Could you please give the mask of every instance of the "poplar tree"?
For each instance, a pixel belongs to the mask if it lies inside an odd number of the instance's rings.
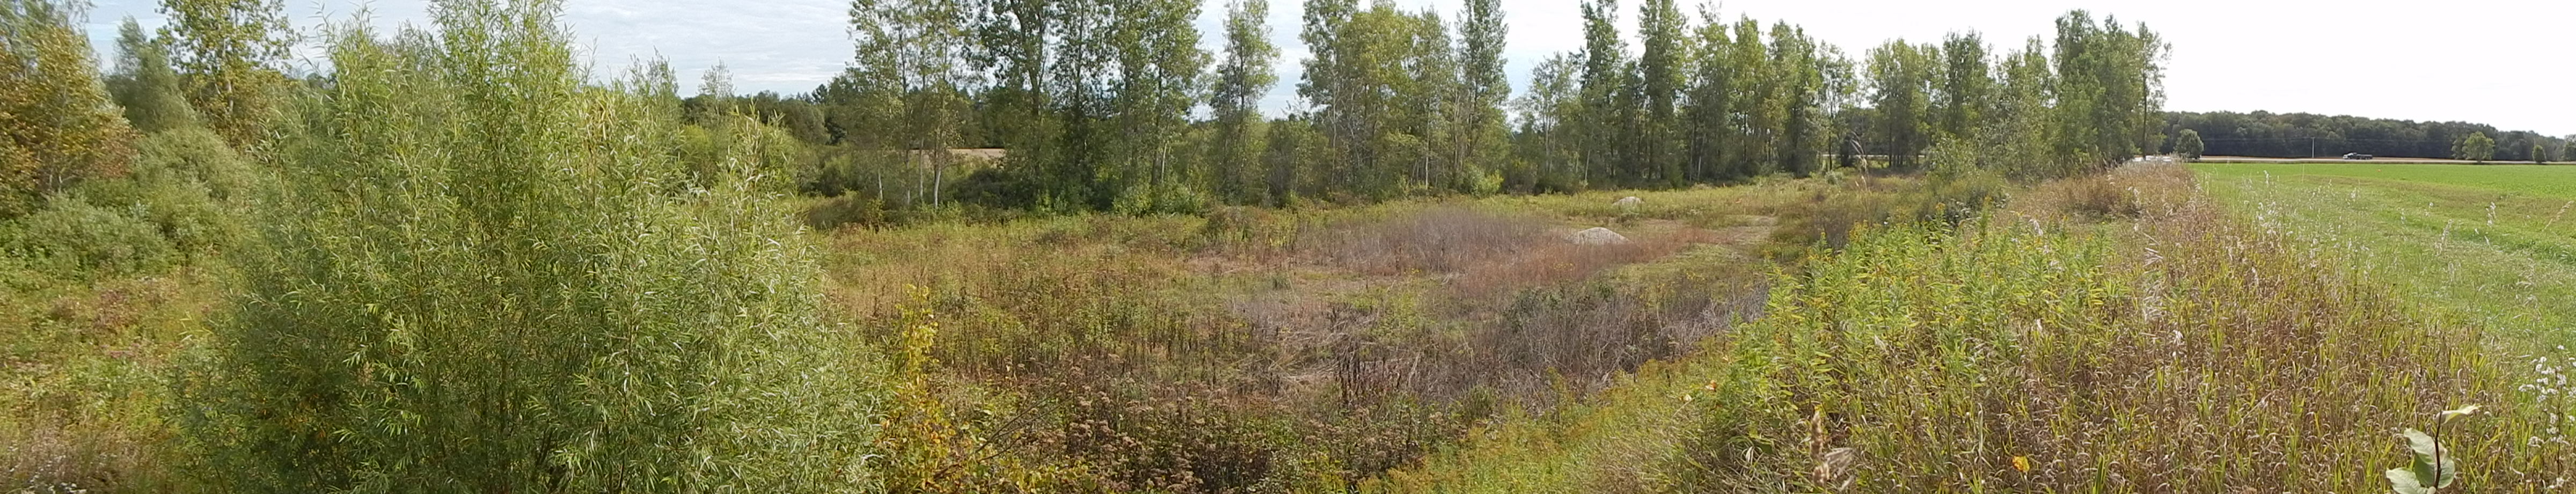
[[[1420,192],[1467,191],[1474,180],[1467,177],[1481,174],[1464,161],[1460,148],[1464,139],[1459,130],[1468,96],[1460,80],[1460,72],[1447,24],[1435,11],[1427,10],[1401,17],[1411,41],[1399,55],[1403,72],[1410,80],[1398,81],[1396,99],[1405,110],[1392,144],[1411,156],[1417,167],[1416,183]]]
[[[1638,30],[1642,52],[1637,64],[1643,95],[1640,99],[1644,107],[1636,151],[1643,170],[1654,175],[1646,183],[1669,188],[1685,186],[1683,147],[1680,137],[1680,99],[1685,85],[1692,54],[1684,39],[1688,19],[1677,7],[1674,0],[1645,0],[1641,5]]]
[[[1434,35],[1445,30],[1436,17],[1411,15],[1383,2],[1361,11],[1349,0],[1308,0],[1304,38],[1314,52],[1298,91],[1315,107],[1315,123],[1322,129],[1327,156],[1318,158],[1333,168],[1318,171],[1329,181],[1324,189],[1354,194],[1357,198],[1386,199],[1404,191],[1407,184],[1427,175],[1440,151],[1432,146],[1440,134],[1441,94],[1456,78],[1444,37]],[[1421,74],[1428,69],[1444,69],[1445,74]]]
[[[1258,106],[1277,79],[1271,67],[1279,51],[1269,40],[1270,30],[1266,24],[1268,0],[1236,0],[1228,4],[1228,16],[1225,22],[1225,59],[1217,66],[1210,100],[1215,134],[1209,164],[1215,175],[1216,194],[1228,203],[1253,203],[1268,202],[1267,172],[1259,161],[1265,150],[1260,127],[1262,119]]]
[[[1938,46],[1910,44],[1900,39],[1886,43],[1869,51],[1869,67],[1872,102],[1876,115],[1870,134],[1894,167],[1907,168],[1915,166],[1919,155],[1936,140],[1936,124],[1940,118],[1935,112],[1931,89],[1937,68]]]
[[[1521,118],[1516,146],[1522,160],[1532,164],[1517,180],[1517,188],[1532,192],[1570,191],[1579,185],[1580,176],[1584,173],[1578,124],[1585,114],[1577,78],[1580,67],[1575,54],[1560,53],[1541,61],[1532,70],[1530,89],[1513,103]]]
[[[2053,94],[2061,153],[2076,162],[2097,167],[2124,161],[2161,143],[2163,91],[2161,86],[2163,53],[2166,47],[2158,36],[2141,24],[2132,30],[2107,17],[2097,24],[2086,10],[2074,10],[2058,19],[2055,45],[2056,83]]]
[[[91,47],[76,27],[77,7],[46,0],[0,0],[0,88],[0,130],[0,218],[32,211],[45,194],[58,191],[84,179],[122,175],[133,158],[134,131],[119,116],[99,78]]]
[[[1298,94],[1315,107],[1312,119],[1320,138],[1318,145],[1322,155],[1314,158],[1328,168],[1312,171],[1319,181],[1317,189],[1352,190],[1360,173],[1358,168],[1367,158],[1358,142],[1365,133],[1366,95],[1352,87],[1359,54],[1346,46],[1344,29],[1358,12],[1357,0],[1306,0],[1303,6],[1300,40],[1309,47],[1310,56],[1303,62]]]
[[[129,122],[139,131],[154,132],[197,125],[197,116],[186,100],[179,75],[172,66],[167,48],[150,36],[129,16],[120,23],[117,47],[116,72],[110,77],[108,88]]]
[[[1779,109],[1779,123],[1777,163],[1780,167],[1800,176],[1822,171],[1819,159],[1829,144],[1824,103],[1826,95],[1823,52],[1818,44],[1798,27],[1780,21],[1770,30],[1773,74],[1779,86],[1774,94],[1778,99],[1770,105]]]
[[[1715,18],[1715,13],[1703,11],[1704,22],[1693,29],[1690,41],[1699,57],[1692,63],[1679,112],[1681,142],[1686,180],[1693,182],[1709,182],[1723,179],[1715,169],[1724,149],[1718,144],[1724,141],[1730,118],[1726,104],[1734,74],[1725,57],[1728,42],[1724,23]]]
[[[175,63],[183,74],[188,100],[205,124],[237,148],[254,148],[263,138],[270,121],[277,118],[293,84],[279,69],[288,56],[293,37],[280,0],[163,0],[159,10],[169,21],[160,34],[169,41]]]
[[[1059,2],[1048,0],[980,0],[971,59],[976,69],[990,74],[993,82],[982,97],[988,115],[993,117],[988,126],[997,143],[1011,150],[1013,162],[1026,164],[1046,159],[1058,123],[1053,116],[1049,73],[1054,53],[1049,43],[1058,30]]]
[[[896,96],[893,101],[881,101],[899,109],[882,114],[896,123],[882,127],[896,132],[895,151],[903,155],[906,167],[926,167],[929,172],[927,185],[915,180],[921,195],[928,195],[934,208],[940,204],[953,154],[948,151],[962,140],[962,124],[970,103],[964,94],[978,79],[966,64],[966,11],[960,0],[853,0],[849,11],[851,31],[857,39],[858,66],[864,73],[861,82],[875,86],[874,92]]]
[[[1733,120],[1728,142],[1720,144],[1728,151],[1726,167],[1734,177],[1755,177],[1780,170],[1773,161],[1780,131],[1781,112],[1775,102],[1781,85],[1765,42],[1761,25],[1747,16],[1735,22],[1726,56],[1727,67],[1735,72],[1738,83],[1730,86],[1729,111]]]
[[[2056,154],[2056,136],[2058,131],[2050,102],[2055,83],[2047,48],[2038,36],[2027,39],[2023,48],[2004,55],[1999,63],[1999,98],[1995,116],[1987,127],[1985,143],[1991,162],[2009,177],[2029,179],[2055,173],[2065,161]]]
[[[1461,122],[1457,131],[1460,145],[1459,160],[1487,173],[1499,171],[1508,159],[1509,124],[1503,107],[1510,101],[1512,90],[1505,71],[1504,51],[1508,29],[1498,0],[1467,0],[1464,14],[1459,24],[1459,64],[1462,71],[1461,90],[1464,103],[1459,113]],[[1474,177],[1481,184],[1486,178]]]
[[[1995,81],[1989,70],[1993,62],[1987,46],[1980,35],[1972,31],[1946,35],[1937,52],[1941,60],[1941,78],[1935,93],[1935,105],[1939,131],[1947,138],[1974,139],[1993,110]]]
[[[1206,85],[1203,74],[1208,54],[1198,49],[1199,33],[1193,23],[1200,7],[1196,0],[1109,0],[1111,5],[1108,27],[1118,76],[1110,88],[1120,160],[1120,196],[1111,207],[1126,212],[1192,212],[1205,203],[1199,191],[1188,185],[1196,181],[1194,168],[1174,160],[1172,143],[1188,124],[1188,114]]]
[[[1624,113],[1619,104],[1620,91],[1631,67],[1626,61],[1624,45],[1616,28],[1617,0],[1586,0],[1582,4],[1584,46],[1580,56],[1581,71],[1579,79],[1583,116],[1573,124],[1580,138],[1579,152],[1586,187],[1604,187],[1619,183],[1621,172],[1627,169],[1624,152],[1626,136],[1621,133]]]

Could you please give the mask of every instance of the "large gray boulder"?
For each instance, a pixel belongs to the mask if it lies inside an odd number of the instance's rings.
[[[1612,245],[1629,243],[1629,239],[1622,235],[1606,228],[1596,227],[1575,232],[1569,235],[1569,240],[1573,243],[1579,245]]]

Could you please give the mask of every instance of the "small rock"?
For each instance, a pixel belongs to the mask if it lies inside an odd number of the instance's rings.
[[[1606,228],[1595,227],[1570,234],[1569,240],[1573,243],[1579,245],[1611,245],[1628,243],[1629,239],[1622,235]]]
[[[1634,196],[1628,196],[1615,201],[1612,205],[1623,208],[1633,208],[1642,206],[1642,199]]]

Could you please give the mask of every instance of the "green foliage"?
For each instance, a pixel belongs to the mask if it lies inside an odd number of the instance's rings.
[[[874,491],[869,464],[881,390],[878,366],[856,339],[818,321],[813,255],[759,177],[750,146],[736,146],[725,176],[698,189],[675,151],[678,119],[667,71],[647,68],[612,90],[584,87],[566,35],[553,23],[559,3],[456,0],[436,4],[438,32],[405,31],[386,40],[355,19],[329,33],[334,83],[295,105],[300,116],[269,162],[282,182],[261,200],[257,243],[235,259],[245,276],[232,306],[178,388],[175,411],[210,489],[235,492],[539,492]]]
[[[2483,162],[2493,157],[2496,144],[2494,140],[2488,137],[2482,132],[2473,132],[2456,139],[2451,156],[2455,159]]]
[[[220,201],[232,201],[250,198],[260,189],[262,180],[246,160],[210,131],[202,128],[184,128],[149,134],[136,143],[138,153],[131,176],[140,183],[201,184],[210,198]]]
[[[1690,17],[1670,0],[1640,2],[1636,53],[1626,47],[1615,0],[1584,1],[1584,46],[1535,69],[1532,91],[1516,101],[1502,80],[1503,27],[1499,1],[1468,1],[1453,34],[1440,12],[1349,0],[1306,0],[1300,38],[1311,50],[1297,90],[1308,112],[1266,122],[1309,126],[1316,140],[1284,148],[1268,139],[1253,104],[1271,81],[1263,2],[1229,4],[1225,55],[1210,78],[1190,24],[1201,2],[1166,0],[1043,2],[1029,0],[855,1],[850,12],[860,45],[858,66],[813,94],[832,141],[880,151],[993,145],[1010,149],[1012,170],[977,178],[977,190],[1028,189],[1038,198],[1005,200],[1044,210],[1170,211],[1163,203],[1287,204],[1290,197],[1369,202],[1416,194],[1571,191],[1588,188],[1664,187],[1744,181],[1779,171],[1798,176],[1823,172],[1836,148],[1841,166],[1857,165],[1863,153],[1885,154],[1909,167],[1941,136],[1974,140],[2000,158],[1980,163],[2016,180],[2055,177],[2115,162],[2159,145],[2164,44],[2153,32],[2071,12],[2054,47],[2037,41],[1997,63],[1981,37],[1969,32],[1858,62],[1789,23],[1724,22],[1711,10]],[[933,159],[922,189],[935,209],[951,181],[948,163]],[[1213,118],[1192,123],[1190,100],[1203,90]],[[1296,156],[1300,166],[1284,167],[1264,156]],[[1515,105],[1524,120],[1506,123],[1505,104]],[[1877,90],[1861,101],[1864,73]]]
[[[2536,164],[2547,164],[2549,157],[2547,150],[2543,144],[2535,143],[2530,146],[2529,157]]]
[[[149,38],[138,24],[130,16],[120,25],[115,70],[106,83],[116,102],[124,108],[124,115],[135,128],[144,132],[158,132],[197,125],[197,114],[186,100],[180,77],[172,66],[168,49],[162,42]]]
[[[1470,193],[1485,194],[1501,190],[1504,170],[1513,164],[1508,117],[1504,107],[1511,98],[1512,87],[1505,72],[1506,64],[1503,57],[1508,31],[1499,0],[1468,0],[1458,27],[1458,62],[1461,72],[1459,92],[1463,94],[1453,111],[1456,123],[1452,133],[1459,148],[1455,157],[1459,164],[1461,178],[1469,181],[1465,189]]]
[[[2242,222],[2193,193],[2180,170],[2132,168],[2078,181],[2107,181],[2142,195],[2136,220],[2050,213],[2081,206],[2041,190],[2018,196],[2010,210],[1950,228],[1900,224],[1858,232],[1846,248],[1822,255],[1775,279],[1765,317],[1732,327],[1694,356],[1640,372],[1586,410],[1493,428],[1473,446],[1426,461],[1424,468],[1389,476],[1388,492],[1821,492],[2156,491],[2363,492],[2387,487],[2380,470],[2314,466],[2379,464],[2389,458],[2385,433],[2428,413],[2427,402],[2534,398],[2516,363],[2486,358],[2480,331],[2409,310],[2404,298],[2311,249],[2310,241]],[[2488,491],[2548,490],[2568,449],[2546,430],[2557,405],[2518,406],[2493,429],[2444,435],[2442,448],[2478,452],[2459,461],[2458,483]],[[2271,404],[2259,408],[2225,406],[2250,400]]]
[[[1258,161],[1266,146],[1258,105],[1278,79],[1271,68],[1280,51],[1269,40],[1270,30],[1265,23],[1268,15],[1268,0],[1241,0],[1229,4],[1225,27],[1226,59],[1216,67],[1210,103],[1215,115],[1215,134],[1208,163],[1213,172],[1214,191],[1217,197],[1229,203],[1265,203],[1267,191]]]
[[[1869,51],[1869,74],[1876,124],[1873,130],[1882,152],[1888,156],[1891,166],[1911,168],[1917,165],[1918,155],[1931,146],[1938,132],[1945,128],[1947,118],[1934,110],[1933,88],[1941,74],[1940,47],[1928,44],[1916,45],[1897,40]]]
[[[38,270],[56,279],[81,280],[155,272],[171,267],[178,258],[177,251],[158,225],[146,218],[154,211],[141,205],[125,208],[95,205],[77,193],[50,197],[45,208],[12,220],[16,225],[5,232],[11,235],[0,242],[7,256],[25,260],[29,268]]]
[[[2188,159],[2199,159],[2205,151],[2206,147],[2198,131],[2191,129],[2183,129],[2180,134],[2174,148],[2174,152],[2183,156]]]
[[[1681,125],[1678,105],[1686,85],[1694,55],[1685,39],[1689,18],[1680,11],[1674,0],[1645,0],[1639,5],[1638,34],[1641,50],[1635,69],[1637,79],[1627,89],[1635,93],[1627,97],[1628,101],[1642,106],[1633,130],[1636,139],[1631,176],[1636,184],[1653,187],[1675,188],[1685,186],[1687,178],[1682,165],[1683,143],[1679,136]]]
[[[1409,193],[1457,191],[1481,176],[1482,168],[1459,160],[1460,144],[1474,142],[1459,133],[1463,114],[1454,102],[1463,96],[1458,60],[1445,24],[1435,12],[1408,13],[1382,2],[1363,9],[1351,0],[1310,0],[1306,6],[1306,21],[1301,37],[1315,53],[1306,63],[1298,94],[1317,107],[1309,120],[1320,135],[1302,194],[1308,197],[1339,196],[1362,200],[1382,200]]]
[[[45,202],[44,197],[86,179],[121,176],[133,155],[133,130],[120,118],[101,83],[87,38],[74,26],[77,8],[48,0],[0,0],[0,87],[10,88],[0,92],[0,219],[27,213]]]
[[[1579,116],[1569,123],[1575,130],[1580,169],[1586,186],[1609,188],[1622,183],[1620,173],[1628,172],[1626,158],[1620,154],[1631,149],[1626,139],[1633,137],[1628,127],[1633,124],[1633,107],[1624,107],[1618,99],[1627,82],[1630,67],[1625,58],[1627,51],[1617,26],[1617,0],[1586,0],[1581,2],[1584,44],[1576,59],[1580,67],[1578,86]]]
[[[1941,132],[1948,136],[1967,137],[1985,131],[1984,127],[2002,101],[1995,92],[1998,82],[1990,72],[1994,64],[1983,38],[1975,32],[1949,34],[1945,36],[1939,50],[1943,66],[1935,105]]]
[[[2116,18],[2106,16],[2097,23],[2088,11],[2075,10],[2057,19],[2053,58],[2056,80],[2050,91],[2056,103],[2053,108],[2059,156],[2089,169],[2121,163],[2134,156],[2153,152],[2162,142],[2163,66],[2170,47],[2155,33],[2141,23],[2133,28],[2121,25]]]
[[[2303,113],[2167,112],[2167,128],[2197,129],[2209,143],[2208,155],[2301,158],[2336,155],[2346,152],[2357,152],[2384,157],[2449,158],[2459,136],[2474,132],[2485,133],[2499,142],[2527,142],[2561,148],[2568,140],[2566,136],[2552,136],[2530,131],[2504,131],[2490,125],[2451,121],[2417,121]],[[2518,147],[2500,148],[2495,160],[2527,161],[2529,156],[2505,154],[2524,151]]]
[[[2385,474],[2397,494],[2432,494],[2449,487],[2456,481],[2459,471],[2456,451],[2446,449],[2440,438],[2445,427],[2455,418],[2476,413],[2481,407],[2476,404],[2461,409],[2445,411],[2438,415],[2434,432],[2430,434],[2413,428],[2406,428],[2400,436],[2407,441],[2413,463],[2408,467],[2387,470]]]
[[[269,122],[278,117],[292,82],[278,71],[288,55],[293,39],[281,0],[162,0],[160,11],[170,21],[161,31],[186,85],[186,100],[207,125],[236,147],[248,149],[263,140]]]

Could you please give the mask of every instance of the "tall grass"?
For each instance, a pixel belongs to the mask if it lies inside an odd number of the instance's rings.
[[[1741,218],[1761,211],[1770,196],[1727,189],[1649,194],[1658,202],[1618,227],[1634,241],[1614,246],[1575,246],[1564,234],[1603,219],[1611,197],[1414,202],[1331,210],[1218,209],[1206,216],[1065,216],[982,224],[936,223],[886,230],[843,229],[834,236],[830,300],[878,339],[910,341],[924,319],[937,321],[936,340],[926,348],[928,392],[911,397],[927,422],[948,425],[904,434],[958,446],[919,449],[919,459],[974,457],[984,461],[907,475],[938,491],[1303,492],[1344,490],[1379,472],[1412,464],[1484,420],[1554,408],[1651,359],[1675,356],[1759,305],[1761,260],[1744,253],[1764,237]]]
[[[2160,166],[2076,180],[2120,184],[2140,219],[2098,223],[2096,193],[2034,194],[2078,199],[2022,203],[2012,211],[2072,211],[2061,221],[2006,214],[1951,230],[1913,226],[1865,229],[1841,252],[1826,254],[1774,286],[1767,316],[1714,339],[1706,352],[1671,367],[1650,370],[1574,421],[1506,427],[1417,471],[1393,476],[1387,490],[1460,492],[1601,491],[1750,492],[2371,492],[2388,488],[2379,471],[2408,462],[2393,431],[2426,425],[2436,412],[2469,403],[2489,404],[2495,415],[2473,420],[2454,439],[2469,489],[2536,493],[2557,487],[2568,451],[2550,432],[2558,405],[2528,388],[2522,360],[2490,357],[2478,328],[2408,313],[2383,287],[2278,235],[2249,227],[2194,193],[2186,171]],[[2102,184],[2065,184],[2086,191]]]
[[[271,164],[281,185],[260,201],[256,245],[235,260],[245,275],[236,298],[178,392],[176,415],[200,461],[187,464],[211,490],[234,492],[559,492],[863,491],[875,488],[868,464],[883,382],[872,352],[855,337],[818,320],[813,253],[774,199],[747,155],[721,180],[697,183],[674,153],[678,108],[668,70],[643,70],[616,88],[585,87],[557,21],[559,2],[460,0],[435,4],[436,30],[380,35],[360,20],[340,24],[329,36],[331,79],[303,99]]]

